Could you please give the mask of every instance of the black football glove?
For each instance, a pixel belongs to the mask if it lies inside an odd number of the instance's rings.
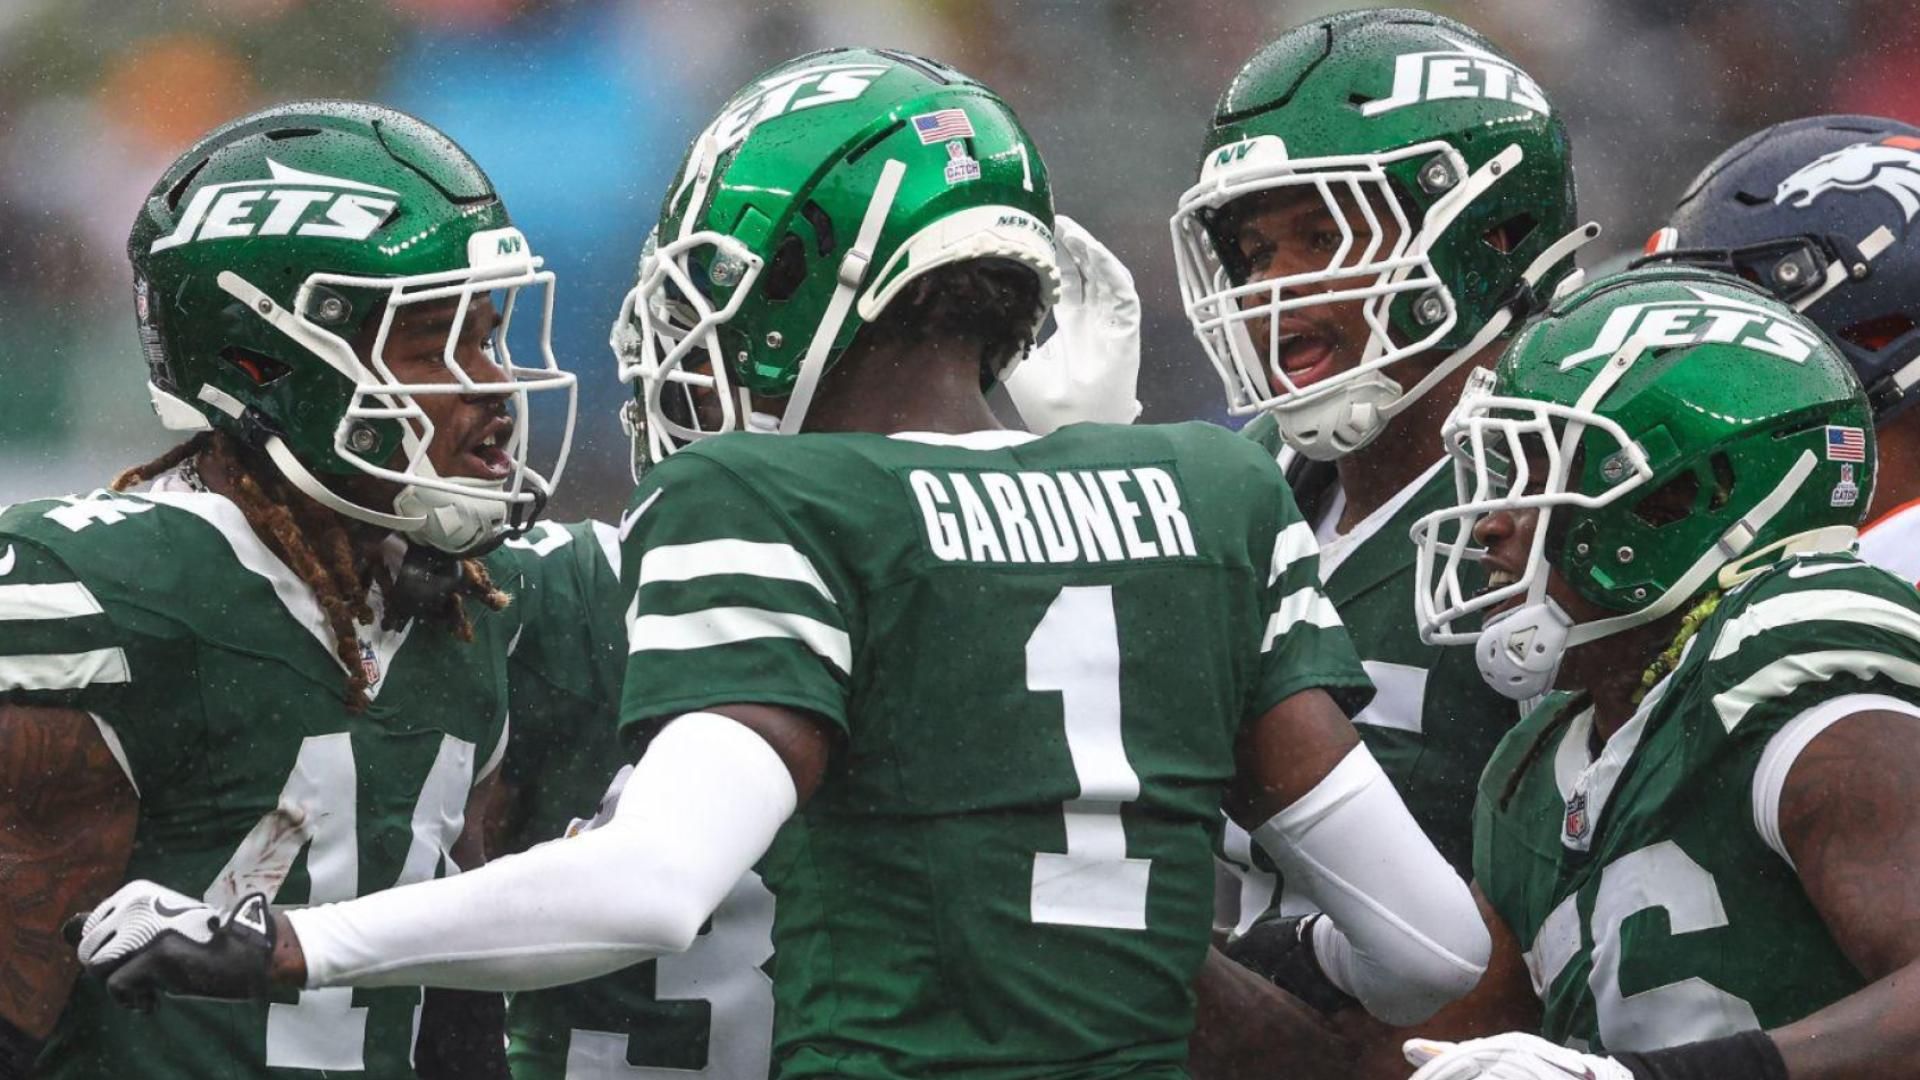
[[[153,1009],[158,994],[231,1000],[264,998],[270,989],[275,927],[265,894],[251,893],[223,913],[202,902],[149,881],[134,881],[122,887],[88,914],[70,919],[65,929],[69,941],[76,943],[81,964],[90,975],[103,980],[116,1003],[143,1012]]]
[[[1329,1015],[1344,1009],[1359,1006],[1359,1001],[1334,984],[1324,971],[1315,954],[1312,933],[1314,922],[1326,916],[1316,912],[1303,916],[1278,917],[1260,921],[1221,950],[1228,958],[1268,980],[1323,1014]]]

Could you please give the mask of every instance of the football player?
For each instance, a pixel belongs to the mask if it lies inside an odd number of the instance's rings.
[[[1476,811],[1476,885],[1491,910],[1496,956],[1479,989],[1432,1022],[1436,1031],[1469,1022],[1515,1033],[1450,1044],[1416,1039],[1406,1049],[1421,1078],[1790,1078],[1891,1076],[1914,1043],[1920,933],[1906,908],[1920,887],[1920,725],[1920,599],[1908,582],[1863,562],[1850,549],[1866,504],[1843,493],[1870,486],[1876,464],[1869,399],[1844,358],[1808,320],[1738,279],[1693,268],[1660,266],[1609,277],[1560,301],[1469,389],[1446,429],[1462,488],[1459,503],[1420,521],[1422,632],[1444,643],[1469,643],[1490,684],[1518,700],[1557,690],[1502,741],[1486,771]],[[1483,562],[1489,588],[1475,592],[1457,572],[1470,559]],[[1485,616],[1477,634],[1460,620]]]
[[[1534,79],[1479,33],[1444,16],[1409,10],[1367,10],[1331,16],[1294,28],[1254,54],[1221,97],[1204,144],[1199,182],[1183,195],[1171,224],[1182,295],[1195,332],[1225,384],[1230,413],[1256,416],[1244,431],[1279,457],[1319,548],[1326,593],[1347,626],[1378,693],[1354,722],[1441,854],[1463,871],[1470,861],[1472,793],[1487,755],[1518,714],[1481,681],[1468,655],[1422,643],[1407,616],[1415,578],[1407,530],[1417,517],[1450,502],[1454,490],[1438,431],[1470,369],[1497,359],[1523,318],[1574,272],[1571,256],[1598,228],[1575,228],[1574,183],[1565,128]],[[1317,932],[1290,918],[1259,927],[1231,947],[1232,955],[1331,1011],[1353,1003],[1351,997],[1290,957]],[[1229,829],[1227,852],[1246,877],[1237,929],[1246,933],[1272,897],[1274,877],[1255,868],[1259,853]],[[1289,896],[1280,908],[1294,917],[1308,908]]]
[[[1897,464],[1879,471],[1870,486],[1858,480],[1835,497],[1869,501],[1860,542],[1863,559],[1920,583],[1920,471],[1907,464],[1920,459],[1920,393],[1920,253],[1911,220],[1920,210],[1920,128],[1892,120],[1861,116],[1823,116],[1780,123],[1742,140],[1706,167],[1648,243],[1650,259],[1687,262],[1733,272],[1767,289],[1824,329],[1868,389],[1882,459]]]
[[[562,983],[683,949],[721,898],[761,856],[776,909],[778,1075],[922,1076],[935,1068],[1035,1076],[1182,1076],[1193,975],[1205,952],[1211,908],[1210,845],[1222,800],[1344,929],[1332,950],[1372,1008],[1423,1016],[1476,981],[1487,939],[1463,884],[1426,841],[1336,705],[1367,682],[1319,585],[1314,549],[1269,454],[1208,424],[1148,429],[1077,423],[1047,437],[997,430],[983,394],[1025,347],[1058,291],[1047,169],[1009,109],[986,88],[940,64],[893,51],[834,50],[782,64],[740,92],[688,152],[620,327],[652,468],[621,525],[629,650],[621,723],[648,746],[604,825],[469,873],[340,904],[270,914],[257,897],[220,914],[146,884],[124,888],[90,915],[81,955],[118,995],[256,996],[268,987],[404,984],[529,987]]]
[[[517,851],[588,827],[574,816],[592,813],[623,753],[616,730],[627,651],[619,542],[614,527],[601,522],[543,523],[503,546],[523,570],[514,590],[514,609],[523,628],[512,645],[507,672],[512,733],[500,770],[502,790],[489,833],[489,852]],[[514,994],[507,1013],[508,1061],[515,1080],[594,1080],[688,1071],[722,1080],[764,1080],[768,1073],[773,1013],[772,983],[764,970],[771,955],[772,899],[758,875],[749,871],[724,900],[689,951],[577,984]]]
[[[618,539],[612,526],[597,522],[562,525],[543,521],[527,536],[506,541],[509,552],[519,552],[524,575],[516,579],[515,608],[523,628],[513,646],[508,674],[512,735],[504,763],[500,834],[490,834],[490,852],[515,851],[561,835],[607,786],[606,766],[622,756],[615,730],[627,647]],[[774,1015],[770,968],[773,901],[758,873],[749,871],[723,901],[688,951],[582,983],[514,994],[508,1013],[509,1060],[515,1080],[616,1080],[642,1070],[698,1071],[717,1080],[766,1080]],[[1056,258],[1062,277],[1061,299],[1052,310],[1056,331],[1022,361],[1004,384],[1023,421],[1036,434],[1084,421],[1130,423],[1137,413],[1139,303],[1129,272],[1098,240],[1063,215],[1056,218]]]
[[[481,799],[506,736],[505,655],[515,626],[481,556],[511,525],[531,521],[551,483],[529,466],[528,394],[563,395],[570,432],[573,377],[557,370],[545,345],[551,281],[477,165],[435,129],[394,111],[358,103],[306,102],[254,113],[208,135],[166,170],[139,214],[128,244],[154,405],[167,427],[194,432],[185,442],[92,495],[23,503],[0,515],[0,747],[9,786],[0,806],[0,921],[11,944],[0,989],[0,1072],[10,1076],[285,1076],[319,1070],[411,1077],[420,990],[290,990],[258,1003],[180,1002],[153,1019],[112,1008],[97,981],[80,983],[56,935],[62,912],[135,876],[223,909],[247,894],[315,904],[438,875],[478,860],[477,832],[463,829],[468,801]],[[504,345],[514,318],[537,331],[532,357],[517,364]]]

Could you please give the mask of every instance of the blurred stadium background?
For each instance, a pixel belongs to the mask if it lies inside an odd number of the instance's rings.
[[[829,44],[870,42],[937,56],[995,86],[1022,115],[1050,161],[1059,209],[1083,221],[1133,268],[1145,306],[1144,399],[1149,421],[1222,415],[1217,381],[1193,344],[1177,304],[1165,219],[1198,167],[1194,152],[1216,95],[1254,48],[1286,26],[1349,4],[1300,0],[101,0],[0,0],[0,502],[91,488],[170,443],[146,405],[123,246],[141,197],[167,163],[205,129],[254,107],[313,95],[371,98],[417,114],[462,142],[492,175],[516,219],[560,276],[555,351],[581,378],[582,420],[557,515],[615,515],[629,488],[606,334],[663,188],[689,139],[736,85],[780,59]],[[1483,0],[1422,5],[1469,21],[1514,53],[1550,93],[1572,129],[1583,213],[1608,229],[1586,264],[1635,250],[1684,185],[1720,148],[1765,123],[1832,110],[1920,119],[1920,81],[1911,78],[1920,26],[1903,0]]]

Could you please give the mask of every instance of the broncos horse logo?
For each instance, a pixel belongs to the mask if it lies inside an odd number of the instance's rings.
[[[1873,189],[1883,191],[1896,201],[1910,222],[1920,210],[1920,139],[1904,136],[1893,136],[1879,142],[1858,143],[1824,155],[1790,175],[1779,184],[1774,201],[1776,205],[1789,202],[1795,207],[1806,207],[1826,192],[1834,190],[1856,191]]]

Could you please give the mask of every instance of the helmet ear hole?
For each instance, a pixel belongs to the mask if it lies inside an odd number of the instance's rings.
[[[816,254],[822,258],[829,256],[835,249],[836,237],[831,217],[816,202],[809,200],[802,208],[801,212],[803,217],[814,230]]]
[[[289,365],[257,353],[229,346],[220,352],[221,359],[236,368],[258,387],[270,386],[289,373],[291,369]]]
[[[1700,481],[1695,471],[1691,469],[1678,475],[1640,499],[1632,509],[1633,515],[1648,526],[1658,529],[1683,521],[1693,513],[1699,491]]]
[[[804,242],[798,234],[789,232],[781,242],[766,272],[763,287],[764,294],[770,301],[781,302],[790,299],[805,280],[807,263]]]
[[[1715,484],[1714,489],[1709,500],[1709,511],[1717,512],[1722,509],[1730,502],[1735,480],[1735,473],[1731,460],[1725,452],[1718,452],[1713,455],[1710,462]]]
[[[1483,234],[1483,241],[1494,250],[1502,254],[1511,254],[1531,235],[1538,225],[1537,219],[1531,213],[1521,212],[1501,222]]]
[[[1916,325],[1913,319],[1904,313],[1896,312],[1875,318],[1854,323],[1840,330],[1838,336],[1844,341],[1872,352],[1878,352],[1894,341],[1914,330]]]

